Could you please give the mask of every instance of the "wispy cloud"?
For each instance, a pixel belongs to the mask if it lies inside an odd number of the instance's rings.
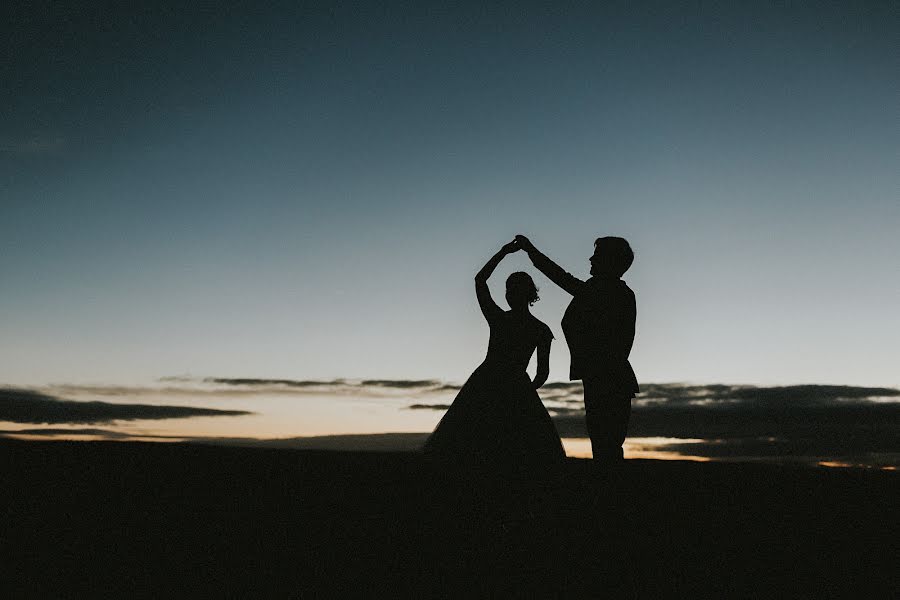
[[[341,379],[327,381],[315,380],[268,379],[248,378],[215,378],[211,377],[200,380],[205,383],[248,388],[275,387],[303,388],[343,386],[347,383]],[[190,379],[182,379],[179,381],[190,382]]]
[[[879,398],[900,398],[900,389],[886,388],[833,385],[803,385],[762,387],[758,386],[718,384],[701,385],[663,384],[644,384],[642,388],[639,404],[655,404],[664,403],[669,406],[679,405],[699,407],[731,409],[743,405],[750,404],[774,408],[787,406],[796,407],[828,406],[837,403],[843,404],[862,401],[869,401]]]
[[[16,435],[50,437],[83,436],[89,436],[102,439],[116,440],[127,439],[134,437],[128,433],[105,429],[91,428],[73,428],[69,429],[57,428],[23,428],[25,429],[7,430],[0,430],[0,435]]]
[[[628,435],[635,437],[699,438],[708,441],[701,446],[691,444],[690,453],[714,457],[862,456],[869,454],[885,455],[900,452],[900,389],[810,385],[765,387],[721,385],[683,386],[676,384],[651,384],[642,387],[646,391],[634,401]],[[557,414],[554,419],[558,432],[565,437],[586,437],[583,410],[566,414]]]
[[[900,390],[893,388],[823,385],[767,386],[661,383],[641,385],[643,391],[634,401],[628,435],[645,438],[692,438],[705,440],[704,445],[691,445],[690,452],[714,457],[757,456],[884,456],[900,452]],[[25,423],[74,424],[212,415],[243,415],[247,412],[172,406],[95,402],[96,398],[118,398],[132,402],[143,397],[154,402],[171,398],[171,404],[190,403],[191,397],[209,399],[263,395],[284,398],[318,396],[408,399],[408,409],[446,411],[460,386],[434,379],[335,380],[202,377],[164,377],[157,386],[101,386],[56,385],[34,390],[5,389],[0,395],[0,420]],[[562,437],[586,437],[581,382],[553,382],[544,386],[540,392]],[[193,441],[311,447],[308,441],[295,441],[189,438]],[[116,434],[106,436],[98,432],[83,434],[114,439]],[[86,402],[68,402],[60,398],[72,398]]]
[[[628,436],[643,438],[692,438],[706,440],[701,444],[692,443],[689,448],[676,443],[659,449],[715,458],[733,458],[848,457],[858,462],[896,461],[900,454],[900,390],[891,388],[821,385],[775,386],[768,387],[724,384],[696,385],[668,384],[642,384],[643,393],[634,400]],[[562,437],[586,437],[581,384],[560,382],[544,386],[540,392]],[[420,402],[410,405],[410,409],[443,411],[449,407],[445,401],[430,403]]]
[[[260,395],[292,396],[327,395],[351,395],[355,396],[395,394],[414,395],[453,391],[459,387],[434,380],[307,380],[240,378],[167,378],[159,379],[161,386],[131,386],[109,385],[53,384],[41,389],[53,394],[68,396],[132,397],[145,396],[161,397],[168,396],[209,396],[218,397],[231,396],[240,397]]]
[[[891,403],[900,403],[900,390],[891,388],[825,385],[761,386],[719,384],[693,385],[674,383],[642,384],[642,392],[633,401],[633,411],[638,412],[650,410],[735,411],[751,408],[758,410],[794,410],[817,407],[835,407],[859,404],[870,405],[882,400]],[[583,391],[581,382],[553,382],[543,386],[540,391],[542,399],[552,405],[559,404],[571,406],[554,406],[554,410],[569,412],[574,407],[583,407]],[[446,404],[420,404],[409,407],[418,409],[429,408],[442,409]]]
[[[95,424],[146,419],[169,419],[204,416],[238,416],[252,414],[246,411],[223,410],[182,406],[127,404],[117,404],[97,401],[85,402],[70,401],[31,390],[14,388],[0,388],[0,421],[19,423],[48,424]]]
[[[441,387],[441,382],[437,380],[362,380],[359,385],[365,386],[406,389],[431,389]]]
[[[190,437],[169,435],[151,434],[141,432],[119,431],[110,429],[69,427],[65,428],[59,427],[42,427],[40,428],[29,428],[0,430],[0,436],[57,439],[67,439],[88,437],[94,440],[117,441],[163,441],[170,442],[191,441]]]
[[[418,380],[393,379],[389,380],[349,380],[345,379],[323,380],[266,379],[248,378],[226,378],[210,377],[198,380],[208,384],[215,384],[246,389],[263,390],[293,388],[308,389],[320,391],[331,390],[338,391],[371,389],[432,391],[452,389],[458,389],[458,387],[434,379]],[[178,380],[187,383],[190,379],[182,378]]]
[[[460,385],[435,379],[417,379],[361,380],[345,379],[317,380],[269,378],[237,378],[176,376],[159,378],[160,386],[123,386],[55,384],[41,389],[51,395],[74,396],[132,397],[145,395],[160,396],[243,396],[264,394],[279,395],[326,395],[379,396],[385,394],[440,399],[437,403],[417,402],[415,408],[444,409],[448,397],[460,389]],[[668,409],[684,408],[714,410],[736,410],[750,406],[775,410],[822,406],[845,406],[851,404],[900,403],[900,389],[871,387],[827,385],[762,386],[720,384],[642,383],[642,391],[633,402],[633,410],[638,411],[664,407]],[[549,382],[540,389],[541,398],[556,409],[583,407],[582,382]]]
[[[413,396],[438,394],[445,395],[457,391],[461,386],[434,379],[408,380],[404,379],[363,379],[359,380],[345,379],[320,380],[310,379],[200,377],[182,376],[171,376],[158,379],[160,386],[132,386],[53,384],[41,389],[52,394],[75,396],[133,397],[140,396],[162,397],[167,396],[238,396],[242,397],[258,395],[291,396],[301,395],[306,396],[338,395],[347,396],[377,396],[392,395]]]
[[[828,457],[861,463],[896,462],[900,456],[900,390],[892,388],[822,385],[769,386],[663,383],[642,385],[643,392],[634,400],[628,435],[634,438],[698,439],[687,448],[675,442],[662,449],[715,458],[807,460]],[[243,415],[247,412],[164,405],[97,403],[97,397],[133,400],[145,396],[156,402],[169,397],[174,404],[200,396],[206,401],[221,397],[277,396],[282,398],[338,395],[347,397],[408,399],[407,409],[447,411],[459,386],[434,379],[348,380],[314,380],[258,378],[180,377],[161,380],[159,386],[52,386],[38,390],[0,389],[0,419],[17,423],[94,424],[141,419],[160,419],[215,415]],[[425,432],[404,437],[339,436],[279,439],[188,437],[181,440],[207,443],[300,448],[359,449],[409,449],[424,440]],[[561,437],[586,437],[581,382],[554,382],[543,387],[541,393]],[[101,439],[144,439],[152,436],[96,429],[77,430],[52,428],[26,430],[19,434],[52,438],[85,435]],[[77,398],[86,402],[71,402],[60,398]]]

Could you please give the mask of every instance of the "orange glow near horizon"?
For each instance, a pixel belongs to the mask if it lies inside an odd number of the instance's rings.
[[[683,460],[699,462],[710,462],[712,458],[682,454],[671,450],[659,450],[659,446],[667,446],[671,444],[685,444],[696,443],[704,441],[699,439],[687,439],[656,437],[649,437],[645,438],[627,438],[623,447],[625,459],[674,460]],[[592,458],[590,438],[562,438],[567,457],[580,458]]]
[[[870,465],[859,463],[854,463],[839,461],[820,461],[816,463],[819,466],[830,468],[853,468],[874,469],[886,471],[894,471],[898,470],[896,466],[892,465],[880,466]]]

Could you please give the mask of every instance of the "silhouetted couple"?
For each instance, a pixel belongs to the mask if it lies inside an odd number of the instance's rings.
[[[542,253],[525,236],[519,235],[489,259],[475,277],[476,297],[490,328],[488,351],[484,362],[473,372],[426,443],[425,452],[432,456],[452,461],[461,466],[473,464],[518,469],[553,465],[565,456],[559,436],[537,392],[548,378],[550,349],[553,336],[549,328],[530,313],[529,307],[538,299],[537,288],[528,273],[515,272],[506,281],[506,298],[511,310],[503,311],[492,299],[486,281],[505,256],[520,250],[526,251],[535,267],[573,297],[562,320],[562,328],[571,354],[570,379],[583,381],[587,429],[591,440],[594,459],[605,464],[620,462],[632,401],[639,388],[628,358],[634,340],[636,309],[634,294],[621,278],[633,261],[633,252],[625,239],[607,236],[595,240],[589,279],[583,281],[568,273]],[[532,382],[525,370],[536,349],[538,353],[536,375]]]

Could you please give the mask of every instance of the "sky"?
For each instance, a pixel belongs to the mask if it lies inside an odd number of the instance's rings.
[[[462,382],[485,355],[488,332],[474,298],[473,275],[500,246],[520,232],[575,275],[586,277],[594,237],[617,234],[629,239],[637,258],[625,279],[638,297],[638,322],[632,362],[641,382],[718,382],[767,385],[807,383],[900,386],[900,276],[900,55],[897,50],[900,10],[893,2],[745,3],[473,3],[141,3],[13,3],[2,9],[11,31],[0,42],[0,384],[147,382],[160,377],[425,378]],[[508,272],[532,271],[542,295],[533,312],[555,332],[550,380],[566,380],[569,362],[559,323],[568,298],[518,254],[503,262],[490,282],[499,303]]]

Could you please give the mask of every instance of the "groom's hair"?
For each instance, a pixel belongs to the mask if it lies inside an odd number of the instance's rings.
[[[603,270],[620,278],[629,268],[633,264],[634,254],[629,244],[624,238],[611,236],[597,238],[594,243],[594,256],[599,262]]]

